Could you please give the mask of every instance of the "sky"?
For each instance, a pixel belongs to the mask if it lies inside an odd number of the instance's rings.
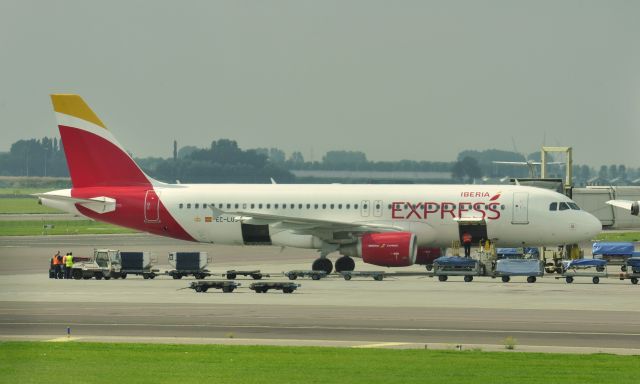
[[[6,151],[15,140],[58,135],[48,95],[52,93],[79,93],[124,146],[136,156],[171,156],[173,139],[184,145],[208,146],[213,139],[236,139],[242,148],[279,147],[289,154],[299,149],[307,159],[320,160],[327,150],[360,150],[371,160],[404,160],[453,161],[461,150],[496,148],[530,153],[545,145],[573,146],[575,164],[623,164],[640,167],[640,1],[503,0],[395,1],[356,0],[288,1],[26,1],[0,0],[0,151]]]

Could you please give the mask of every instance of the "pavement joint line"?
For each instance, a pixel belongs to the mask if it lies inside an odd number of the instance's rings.
[[[243,324],[245,325],[229,324],[163,324],[141,323],[82,323],[66,322],[62,323],[48,322],[0,322],[0,325],[48,325],[81,326],[96,327],[101,326],[118,327],[122,326],[141,327],[175,327],[186,328],[190,327],[197,328],[248,328],[271,329],[293,329],[297,330],[304,329],[320,330],[369,331],[392,332],[448,332],[471,333],[479,333],[502,334],[506,333],[515,334],[538,334],[543,335],[547,334],[558,335],[612,336],[628,336],[633,337],[640,336],[640,333],[591,332],[551,331],[519,330],[500,330],[478,329],[458,329],[436,328],[392,328],[360,327],[340,327],[318,326],[275,326]]]

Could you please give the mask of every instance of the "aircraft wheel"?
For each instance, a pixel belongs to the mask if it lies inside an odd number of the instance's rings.
[[[344,256],[337,259],[335,264],[335,268],[336,272],[351,271],[355,270],[355,264],[354,260],[350,257],[346,256]]]
[[[327,273],[325,274],[330,274],[333,270],[333,264],[330,259],[324,258],[318,258],[313,262],[312,266],[312,270],[317,271],[324,271]]]

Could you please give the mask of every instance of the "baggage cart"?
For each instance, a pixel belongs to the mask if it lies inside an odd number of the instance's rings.
[[[567,283],[572,283],[576,277],[591,277],[593,284],[597,284],[600,282],[600,278],[606,278],[607,274],[606,267],[607,263],[605,260],[595,259],[574,259],[576,260],[564,261],[563,264],[563,270],[561,275],[554,277],[557,279],[564,278]]]
[[[620,265],[623,272],[626,271],[626,260],[633,257],[635,247],[633,242],[595,242],[592,246],[592,254],[594,259],[599,259],[607,261],[608,265]]]
[[[253,290],[257,293],[265,293],[272,289],[277,290],[282,290],[283,293],[292,293],[302,285],[289,282],[257,282],[253,283],[249,286],[249,289]]]
[[[620,280],[628,279],[632,284],[636,285],[640,280],[640,257],[634,257],[626,260],[625,265],[626,267],[626,271],[620,273]]]
[[[378,281],[382,281],[385,276],[385,273],[381,271],[343,271],[339,273],[343,276],[344,280],[351,280],[353,276],[354,277],[371,277],[375,280]]]
[[[169,263],[175,268],[166,272],[166,273],[174,279],[180,279],[185,276],[193,275],[197,279],[203,279],[211,275],[210,271],[206,269],[207,264],[211,261],[206,252],[169,252]]]
[[[480,276],[482,272],[481,264],[478,260],[471,258],[455,256],[443,256],[438,258],[434,262],[434,276],[438,276],[439,281],[443,282],[448,280],[448,276],[464,276],[464,282],[472,282],[474,276]]]
[[[121,278],[125,279],[129,274],[136,275],[141,275],[145,279],[153,279],[157,274],[157,270],[152,270],[152,265],[155,261],[151,256],[151,252],[141,251],[120,251],[121,263]]]
[[[310,277],[314,280],[319,280],[327,276],[326,271],[308,270],[293,270],[286,272],[282,273],[291,280],[295,280],[299,277]]]
[[[242,284],[232,281],[225,280],[221,281],[214,281],[200,281],[192,282],[188,288],[192,289],[196,292],[200,293],[204,293],[211,289],[219,289],[226,293],[231,293]]]
[[[228,270],[227,272],[222,275],[227,277],[227,279],[231,280],[235,279],[238,275],[243,276],[250,276],[253,280],[258,280],[262,279],[265,275],[260,272],[262,271],[258,270]]]
[[[518,276],[527,276],[527,283],[534,283],[537,281],[537,277],[543,277],[545,270],[543,261],[538,259],[513,259],[501,259],[496,261],[494,270],[492,276],[500,277],[504,283],[511,281],[511,277]]]

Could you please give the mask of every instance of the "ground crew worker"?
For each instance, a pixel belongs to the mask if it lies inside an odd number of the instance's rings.
[[[53,256],[52,260],[53,278],[58,279],[59,279],[60,275],[60,268],[61,260],[60,251],[59,251]]]
[[[66,271],[66,260],[69,253],[67,252],[64,257],[63,257],[61,266],[63,274],[63,278],[66,279],[67,272]]]
[[[472,235],[468,232],[464,232],[462,236],[462,242],[464,247],[465,257],[470,257],[470,252],[472,240]]]
[[[66,264],[65,278],[68,279],[72,278],[71,273],[73,265],[73,256],[71,252],[70,251],[68,255],[67,255],[65,264]]]

